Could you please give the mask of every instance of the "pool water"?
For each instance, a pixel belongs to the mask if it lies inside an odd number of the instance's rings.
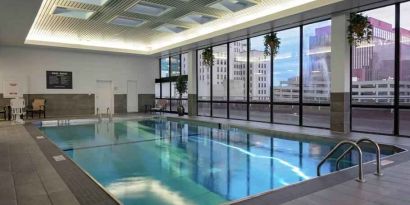
[[[191,205],[202,204],[210,205],[219,204],[238,199],[312,178],[316,176],[316,167],[320,160],[328,153],[335,143],[315,141],[299,141],[278,137],[269,137],[247,132],[237,129],[221,129],[203,126],[194,123],[178,122],[155,119],[139,120],[134,120],[111,123],[105,122],[93,124],[47,127],[39,127],[45,134],[76,163],[102,185],[125,205],[141,204],[148,205]],[[334,160],[330,160],[322,167],[322,174],[334,171]],[[356,155],[350,154],[344,162],[344,166],[350,166],[357,161]],[[365,151],[364,156],[365,162],[374,159],[376,155]],[[383,150],[383,155],[393,154],[393,150]]]

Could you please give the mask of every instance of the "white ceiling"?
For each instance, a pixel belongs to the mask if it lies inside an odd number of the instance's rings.
[[[220,0],[143,0],[151,4],[158,4],[170,9],[160,16],[154,16],[132,13],[127,10],[142,0],[110,0],[101,6],[83,3],[84,0],[43,0],[25,41],[28,44],[107,51],[150,55],[206,39],[270,21],[283,17],[337,2],[341,0],[239,0],[251,2],[254,6],[234,12],[227,9],[221,9],[220,5],[212,5]],[[53,14],[55,6],[86,10],[95,12],[90,18],[86,19],[71,18]],[[185,22],[180,18],[193,13],[208,15],[218,19],[204,24]],[[133,27],[115,25],[108,22],[119,16],[134,19],[144,20],[143,24]],[[229,2],[237,2],[238,0],[223,0]],[[91,0],[92,4],[101,0]],[[30,0],[25,2],[37,1],[41,0]],[[232,7],[235,11],[238,7]]]

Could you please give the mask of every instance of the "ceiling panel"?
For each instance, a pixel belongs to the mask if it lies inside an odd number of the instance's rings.
[[[175,46],[179,46],[207,36],[211,33],[217,33],[221,30],[232,31],[232,27],[277,13],[297,7],[302,7],[308,5],[319,6],[329,4],[340,0],[249,0],[254,6],[234,12],[227,9],[220,9],[211,7],[222,0],[143,0],[108,0],[107,2],[98,0],[43,0],[41,7],[26,39],[26,43],[33,44],[79,48],[87,48],[123,52],[147,54],[156,53]],[[126,10],[139,3],[146,3],[154,5],[162,5],[171,9],[160,16],[147,15],[129,12]],[[93,15],[86,20],[82,19],[53,15],[53,11],[56,6],[63,8],[72,8],[93,11]],[[216,17],[216,20],[203,24],[194,23],[180,20],[184,16],[193,13],[203,14]],[[110,22],[118,16],[133,19],[141,19],[145,23],[134,27],[111,24]],[[173,25],[179,28],[189,28],[183,31],[173,32],[164,32],[158,29],[161,25]],[[225,2],[238,2],[234,0],[223,0]],[[95,2],[103,2],[101,7]]]

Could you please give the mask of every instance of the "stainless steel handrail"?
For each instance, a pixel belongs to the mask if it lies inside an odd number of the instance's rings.
[[[320,162],[317,167],[317,176],[321,176],[320,171],[321,166],[325,163],[327,159],[331,157],[342,145],[346,144],[350,144],[352,148],[353,147],[356,148],[358,152],[359,162],[358,166],[359,170],[359,175],[357,179],[356,180],[360,182],[365,182],[364,176],[363,173],[363,156],[361,148],[354,142],[352,141],[345,140],[340,142],[339,142]]]
[[[361,138],[363,139],[359,139],[356,143],[358,145],[363,142],[368,142],[372,144],[376,147],[376,166],[377,166],[376,170],[375,175],[380,176],[384,175],[381,172],[381,154],[380,147],[377,143],[372,140],[368,138]],[[354,148],[352,146],[344,152],[336,161],[336,170],[340,170],[340,163],[343,158]]]

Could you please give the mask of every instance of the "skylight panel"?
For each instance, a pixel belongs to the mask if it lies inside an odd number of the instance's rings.
[[[165,5],[157,4],[141,1],[139,2],[138,2],[126,10],[126,11],[134,13],[147,15],[154,16],[160,16],[166,13],[172,9],[173,8]]]
[[[89,4],[93,5],[102,6],[109,2],[110,1],[112,0],[70,0],[70,1],[82,3]]]
[[[73,18],[82,19],[86,20],[90,18],[95,12],[95,11],[86,10],[82,9],[66,7],[58,6],[56,6],[53,11],[52,13],[53,15],[66,17]]]
[[[230,12],[236,12],[256,5],[257,4],[255,1],[251,0],[220,0],[216,2],[209,5],[209,7],[213,8]]]
[[[188,29],[187,27],[180,26],[172,24],[164,24],[154,29],[155,30],[162,32],[175,33],[179,33],[184,31]]]
[[[136,27],[140,26],[145,23],[146,23],[146,21],[141,19],[125,17],[121,16],[118,16],[114,18],[108,22],[115,25],[131,27]]]
[[[188,14],[177,19],[177,20],[188,23],[204,24],[212,21],[217,19],[217,17],[212,16],[204,14],[200,14],[200,13],[193,12],[193,13]]]

